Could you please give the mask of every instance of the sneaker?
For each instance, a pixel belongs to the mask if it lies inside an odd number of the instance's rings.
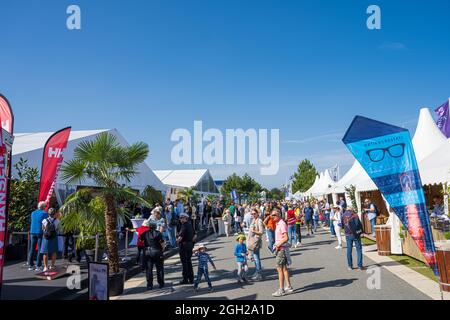
[[[261,281],[262,279],[262,275],[258,273],[256,275],[251,278],[251,280],[256,281]]]
[[[339,245],[334,248],[336,249],[342,249],[342,246],[339,246]]]
[[[48,268],[44,268],[43,271],[44,272],[50,271],[49,270]]]
[[[272,294],[272,296],[276,297],[280,297],[285,295],[285,293],[283,289],[278,289],[277,291]]]
[[[348,267],[347,270],[352,271],[354,269],[352,267]]]
[[[29,266],[28,271],[35,271],[37,268],[33,266],[31,267],[30,268]]]
[[[194,291],[197,292],[199,291],[198,287],[195,287],[194,285]]]
[[[284,290],[285,294],[289,294],[294,292],[294,290],[292,286],[291,286],[284,288]]]
[[[213,287],[210,287],[208,291],[210,292],[210,293],[214,291]]]
[[[359,267],[358,269],[361,271],[365,271],[367,269],[364,267]]]
[[[296,247],[300,247],[301,245],[300,241],[299,243],[298,241],[296,244]]]

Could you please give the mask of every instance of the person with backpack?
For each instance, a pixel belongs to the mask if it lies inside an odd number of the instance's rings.
[[[44,272],[55,269],[56,265],[56,261],[58,250],[58,239],[59,223],[60,221],[56,218],[57,214],[56,210],[54,208],[50,208],[48,212],[49,217],[42,221],[43,239],[41,249],[41,254],[43,254],[44,268]],[[49,257],[51,257],[51,265],[49,268],[48,263]]]
[[[344,229],[346,239],[347,249],[347,255],[348,269],[353,271],[353,261],[352,257],[353,245],[355,243],[356,250],[357,256],[357,262],[359,270],[366,270],[363,266],[362,247],[361,240],[361,236],[363,232],[362,228],[362,224],[357,213],[353,211],[352,207],[348,206],[346,211],[342,214],[341,219],[341,224]]]

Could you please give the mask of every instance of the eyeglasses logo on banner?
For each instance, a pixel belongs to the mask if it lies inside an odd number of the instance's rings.
[[[387,153],[393,158],[398,158],[403,157],[405,149],[405,143],[398,143],[400,144],[395,144],[390,146],[386,148],[376,148],[365,151],[371,161],[374,162],[380,162],[384,160],[386,153]]]

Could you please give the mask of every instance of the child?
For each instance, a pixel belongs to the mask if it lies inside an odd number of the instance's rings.
[[[194,290],[198,292],[198,287],[202,277],[202,275],[204,275],[209,287],[209,292],[213,292],[213,288],[209,277],[208,268],[208,262],[210,262],[213,267],[214,270],[217,270],[215,265],[213,261],[208,253],[206,253],[206,249],[207,249],[204,244],[199,244],[199,245],[195,253],[195,254],[198,258],[198,271],[196,280],[194,284]]]
[[[224,223],[225,233],[226,233],[226,237],[229,237],[230,227],[230,223],[231,217],[230,210],[228,209],[226,209],[222,217],[222,219]]]
[[[247,248],[245,242],[246,238],[244,234],[239,234],[236,238],[237,242],[239,243],[235,246],[234,255],[235,255],[238,269],[237,270],[238,279],[238,283],[242,283],[243,282],[247,283],[248,282],[246,278],[245,277],[246,272],[248,271],[247,258]]]

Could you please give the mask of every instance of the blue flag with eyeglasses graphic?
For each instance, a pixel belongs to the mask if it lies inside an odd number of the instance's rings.
[[[424,196],[420,175],[409,131],[406,129],[360,116],[356,116],[342,140],[376,185],[418,246],[428,264],[433,268],[434,272],[438,274],[435,248]]]

